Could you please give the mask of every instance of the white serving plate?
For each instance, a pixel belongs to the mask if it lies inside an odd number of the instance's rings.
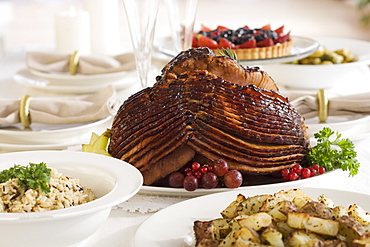
[[[59,125],[51,125],[45,124],[33,123],[30,130],[25,129],[24,130],[20,124],[13,126],[15,127],[0,128],[0,140],[1,144],[19,145],[58,145],[61,143],[70,143],[77,139],[79,139],[85,135],[91,135],[92,131],[100,126],[107,125],[107,127],[112,119],[111,116],[94,122],[82,123]]]
[[[305,179],[301,179],[294,181],[289,181],[277,183],[249,186],[245,186],[233,189],[225,188],[218,188],[210,189],[198,188],[194,191],[187,191],[183,188],[162,187],[150,186],[144,186],[140,189],[139,194],[174,196],[191,197],[195,197],[217,193],[224,192],[249,190],[267,189],[286,188],[297,187],[301,186],[308,182],[324,180],[330,176],[334,176],[338,173],[344,171],[338,170],[333,170],[317,176]]]
[[[247,197],[262,194],[273,194],[284,188],[250,188],[243,190],[237,190],[229,192],[221,193],[190,199],[168,207],[156,213],[141,224],[134,235],[134,247],[179,247],[194,246],[192,228],[195,220],[211,220],[220,217],[220,212],[235,200],[236,196],[240,193]],[[307,188],[303,187],[302,190],[315,201],[319,195],[324,194],[333,199],[336,205],[340,205],[347,206],[354,203],[358,204],[366,210],[370,210],[370,195],[367,195],[353,192],[336,190],[321,188]],[[293,185],[291,188],[295,188]]]
[[[292,36],[293,44],[292,51],[291,49],[291,54],[286,56],[274,58],[258,59],[240,59],[240,63],[244,65],[259,65],[275,63],[281,63],[288,62],[303,58],[311,54],[316,51],[319,45],[317,41],[308,37]],[[167,38],[162,41],[158,47],[159,51],[168,56],[173,57],[177,55],[172,49],[171,42],[172,42],[170,38]]]
[[[307,65],[285,64],[263,64],[263,70],[265,71],[272,77],[279,86],[284,86],[291,89],[296,89],[313,90],[331,88],[342,84],[359,80],[366,80],[370,75],[370,71],[368,67],[370,63],[370,42],[359,40],[345,38],[327,37],[314,38],[327,49],[334,50],[348,48],[354,53],[358,60],[358,61],[349,63],[329,65]]]

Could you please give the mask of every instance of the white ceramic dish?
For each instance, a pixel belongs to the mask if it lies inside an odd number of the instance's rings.
[[[39,145],[58,144],[68,142],[70,143],[77,139],[79,139],[85,135],[91,135],[91,132],[96,128],[103,125],[109,125],[108,123],[111,121],[112,117],[108,117],[94,122],[86,123],[71,124],[61,125],[53,125],[41,124],[35,123],[31,125],[32,130],[25,130],[20,126],[16,124],[16,127],[6,128],[0,128],[0,137],[1,143],[9,144],[30,145]]]
[[[326,123],[319,123],[318,117],[313,118],[309,118],[305,121],[308,127],[307,133],[311,137],[325,127],[328,127],[335,131],[338,131],[342,136],[342,137],[351,139],[353,141],[362,139],[367,137],[370,133],[370,116],[368,115],[356,114],[358,115],[338,116],[329,116]]]
[[[191,197],[195,197],[217,193],[223,192],[234,191],[252,190],[265,189],[283,188],[298,187],[308,182],[317,181],[324,179],[328,176],[332,176],[336,174],[334,173],[343,172],[340,170],[335,170],[333,171],[327,172],[321,175],[313,177],[306,179],[302,179],[294,181],[282,182],[278,183],[250,186],[241,187],[234,189],[225,188],[221,188],[207,189],[199,188],[194,191],[187,191],[182,188],[161,187],[149,186],[143,186],[139,192],[139,194],[158,195],[174,196]]]
[[[114,76],[104,78],[104,75],[95,76],[91,76],[91,82],[88,76],[79,76],[75,77],[71,76],[54,74],[49,74],[38,72],[37,76],[26,69],[23,69],[14,74],[13,79],[21,85],[29,87],[46,91],[62,93],[72,93],[74,94],[91,93],[98,91],[106,87],[111,84],[118,90],[129,86],[136,82],[137,78],[136,70],[116,74],[116,72]]]
[[[0,170],[7,169],[15,164],[24,165],[28,165],[30,161],[36,163],[45,162],[48,167],[52,167],[65,174],[75,178],[79,178],[82,185],[92,189],[98,199],[88,203],[69,208],[45,212],[25,213],[0,213],[1,246],[28,247],[71,246],[83,241],[99,229],[108,217],[112,207],[130,198],[137,193],[141,186],[143,181],[141,173],[134,167],[122,161],[106,156],[88,153],[67,151],[33,151],[29,152],[21,152],[4,154],[0,154]]]
[[[293,36],[293,46],[291,52],[291,54],[283,57],[272,58],[262,59],[258,59],[240,60],[240,63],[244,65],[258,65],[276,63],[281,63],[293,61],[307,56],[313,53],[318,48],[319,44],[315,40],[305,37]],[[171,48],[171,39],[167,37],[158,47],[159,51],[168,56],[173,57],[177,55]]]
[[[240,193],[246,196],[252,196],[262,194],[270,194],[278,192],[280,188],[255,188],[210,195],[187,200],[166,208],[156,213],[141,224],[137,230],[134,237],[134,247],[176,247],[195,246],[190,242],[193,240],[192,230],[193,224],[195,220],[210,220],[220,217],[220,212],[233,201],[235,200],[236,196]],[[316,200],[319,195],[324,194],[332,199],[338,205],[347,206],[354,203],[358,204],[366,210],[370,210],[370,195],[361,194],[352,192],[335,190],[320,188],[304,188],[303,186],[302,190],[312,198]]]
[[[284,64],[266,64],[262,66],[264,71],[266,71],[276,82],[279,86],[283,86],[294,89],[298,89],[313,90],[330,88],[343,83],[362,79],[370,76],[370,71],[368,67],[370,63],[370,42],[344,38],[328,38],[323,37],[315,39],[327,49],[335,50],[347,48],[353,51],[359,61],[350,63],[330,65],[306,65]]]

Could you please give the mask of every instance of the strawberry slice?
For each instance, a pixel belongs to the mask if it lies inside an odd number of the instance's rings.
[[[283,34],[284,29],[284,25],[280,27],[275,30],[275,32],[276,32],[278,36],[282,36]]]
[[[268,24],[262,27],[261,28],[261,29],[266,30],[271,30],[271,28],[270,24]]]
[[[207,47],[211,49],[217,49],[218,47],[218,45],[216,41],[207,37],[203,36],[205,35],[198,34],[197,37],[198,46],[201,47]]]
[[[249,40],[237,46],[237,48],[245,49],[250,48],[255,48],[256,46],[256,40],[254,39],[250,39],[252,40]]]
[[[211,31],[211,29],[202,24],[201,27],[200,31],[207,31],[207,32]]]
[[[269,37],[267,38],[266,39],[259,42],[257,42],[257,47],[265,47],[272,46],[274,45],[274,41]]]
[[[225,31],[230,29],[224,26],[219,26],[221,25],[217,26],[217,28],[216,29],[221,31]]]
[[[230,41],[225,38],[221,38],[218,45],[218,48],[231,48],[231,49],[235,48],[235,44],[234,44]]]
[[[192,38],[192,47],[196,47],[194,48],[199,47],[198,42],[196,36],[196,34],[194,34]]]
[[[274,40],[275,44],[278,43],[282,43],[286,42],[290,40],[290,32],[289,32],[285,35],[278,36],[278,38]]]

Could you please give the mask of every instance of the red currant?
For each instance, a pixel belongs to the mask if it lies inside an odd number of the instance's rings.
[[[311,175],[311,170],[308,168],[303,168],[301,172],[301,173],[302,178],[306,179],[304,178],[309,178]]]
[[[209,167],[207,166],[203,166],[200,168],[200,172],[203,174],[207,173],[209,171]]]
[[[200,163],[198,162],[193,162],[191,166],[192,170],[194,171],[198,171],[201,167]]]
[[[285,168],[286,169],[281,170],[281,172],[280,172],[283,177],[285,177],[290,173],[289,169]]]
[[[189,176],[194,175],[193,171],[189,170],[190,171],[186,171],[183,173],[187,176]]]
[[[324,167],[319,167],[318,169],[318,173],[321,174],[325,173],[325,171],[326,171]]]
[[[292,167],[292,171],[298,174],[299,175],[301,173],[302,167],[301,165],[297,164]]]
[[[191,171],[191,168],[189,167],[187,167],[184,169],[184,173]]]
[[[319,165],[318,164],[314,164],[313,167],[316,171],[317,170],[319,169]]]
[[[202,171],[197,171],[193,174],[199,179],[201,179],[203,175],[201,172]]]
[[[297,173],[292,171],[292,173],[291,171],[288,175],[289,180],[294,181],[299,179],[299,177]]]
[[[315,176],[317,174],[317,170],[312,167],[309,168],[311,173],[310,174],[311,177]]]

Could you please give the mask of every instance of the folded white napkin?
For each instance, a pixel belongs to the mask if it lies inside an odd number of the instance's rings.
[[[79,61],[77,68],[77,73],[87,75],[109,73],[131,70],[135,69],[135,61],[134,54],[130,53],[113,56],[81,55]],[[56,73],[69,72],[69,66],[70,58],[71,54],[66,54],[46,52],[28,52],[26,56],[26,64],[28,69],[48,73]]]
[[[30,110],[31,122],[35,123],[54,124],[63,124],[80,123],[96,121],[115,114],[120,104],[113,86],[110,86],[98,92],[93,94],[70,97],[39,98],[31,98],[30,105]],[[0,98],[0,125],[4,126],[19,123],[19,107],[20,99],[14,99]]]
[[[366,93],[356,94],[340,96],[336,95],[328,95],[328,115],[331,116],[352,115],[357,114],[370,114],[370,93],[368,92]],[[303,95],[299,93],[283,93],[290,101],[297,111],[305,117],[308,118],[314,117],[318,115],[318,102],[316,94],[306,95],[308,94]]]

